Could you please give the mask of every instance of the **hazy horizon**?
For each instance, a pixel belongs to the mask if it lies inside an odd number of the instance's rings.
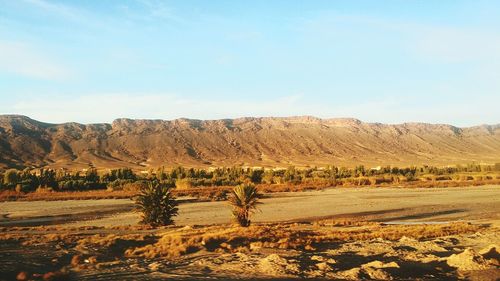
[[[251,3],[228,1],[166,1],[140,0],[99,2],[30,0],[16,1],[0,0],[0,114],[20,114],[45,122],[109,123],[118,118],[145,119],[226,119],[242,117],[279,117],[308,115],[323,118],[355,118],[363,121],[395,124],[409,122],[448,124],[461,127],[500,123],[500,79],[500,3],[489,1],[355,1],[256,1]]]

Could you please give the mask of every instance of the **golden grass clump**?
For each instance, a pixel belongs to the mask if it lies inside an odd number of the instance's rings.
[[[356,229],[345,229],[334,231],[324,233],[315,237],[315,242],[318,243],[324,242],[343,241],[368,240],[380,238],[381,239],[394,241],[400,239],[405,236],[417,239],[427,239],[463,233],[470,233],[478,231],[481,227],[481,226],[464,223],[451,223],[453,224],[433,225],[382,225],[378,224],[367,227]]]
[[[125,257],[142,257],[151,259],[158,257],[175,258],[180,256],[189,252],[190,248],[194,253],[195,249],[192,247],[197,244],[196,242],[197,238],[184,238],[179,235],[164,235],[158,242],[154,244],[150,244],[140,247],[130,248],[125,251]]]

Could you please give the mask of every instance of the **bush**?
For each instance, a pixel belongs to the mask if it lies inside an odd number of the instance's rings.
[[[193,180],[188,178],[183,178],[185,179],[177,179],[175,182],[176,189],[181,190],[189,189],[193,187],[194,187]]]
[[[178,215],[178,204],[172,193],[172,186],[156,183],[158,182],[152,182],[142,188],[139,195],[136,198],[135,205],[136,203],[136,210],[142,213],[142,223],[149,224],[153,226],[159,226],[174,224],[173,217]]]
[[[123,190],[125,185],[129,184],[134,183],[134,180],[126,179],[117,179],[113,181],[108,183],[107,185],[107,189],[108,191]]]
[[[19,179],[19,173],[17,170],[13,169],[10,169],[6,171],[4,175],[4,179],[3,180],[6,185],[14,186],[18,183]]]

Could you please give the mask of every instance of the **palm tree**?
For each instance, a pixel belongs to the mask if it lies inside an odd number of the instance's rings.
[[[164,185],[155,181],[148,184],[148,185],[142,188],[140,193],[136,198],[136,210],[142,213],[142,222],[154,226],[169,225],[174,223],[173,217],[178,215],[178,204],[172,193],[172,186]]]
[[[232,212],[233,216],[240,226],[246,227],[250,225],[249,215],[257,210],[257,205],[262,203],[258,201],[261,196],[254,185],[247,185],[243,184],[237,186],[232,190],[228,200],[230,205],[233,207]]]

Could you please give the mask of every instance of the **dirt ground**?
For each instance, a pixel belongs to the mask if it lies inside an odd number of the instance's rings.
[[[500,223],[500,186],[478,186],[476,187],[464,187],[420,189],[416,188],[335,188],[318,191],[268,194],[252,220],[256,222],[304,221],[321,218],[353,217],[386,222],[433,222],[456,221],[487,222],[496,224]],[[101,200],[72,200],[64,201],[0,202],[0,226],[17,226],[54,225],[65,224],[71,226],[105,226],[136,225],[140,219],[139,214],[133,212],[133,201],[126,199],[105,199]],[[232,218],[226,201],[200,202],[182,203],[176,221],[177,225],[204,225],[228,223]]]
[[[337,188],[320,191],[274,194],[262,200],[261,212],[256,213],[251,228],[243,228],[232,225],[229,208],[225,202],[186,202],[181,204],[176,226],[155,229],[138,225],[139,216],[132,211],[133,205],[130,200],[106,200],[7,202],[0,203],[0,280],[191,280],[245,280],[266,279],[281,280],[302,279],[325,280],[500,280],[500,217],[499,213],[500,185],[475,187],[422,189],[376,188]]]

